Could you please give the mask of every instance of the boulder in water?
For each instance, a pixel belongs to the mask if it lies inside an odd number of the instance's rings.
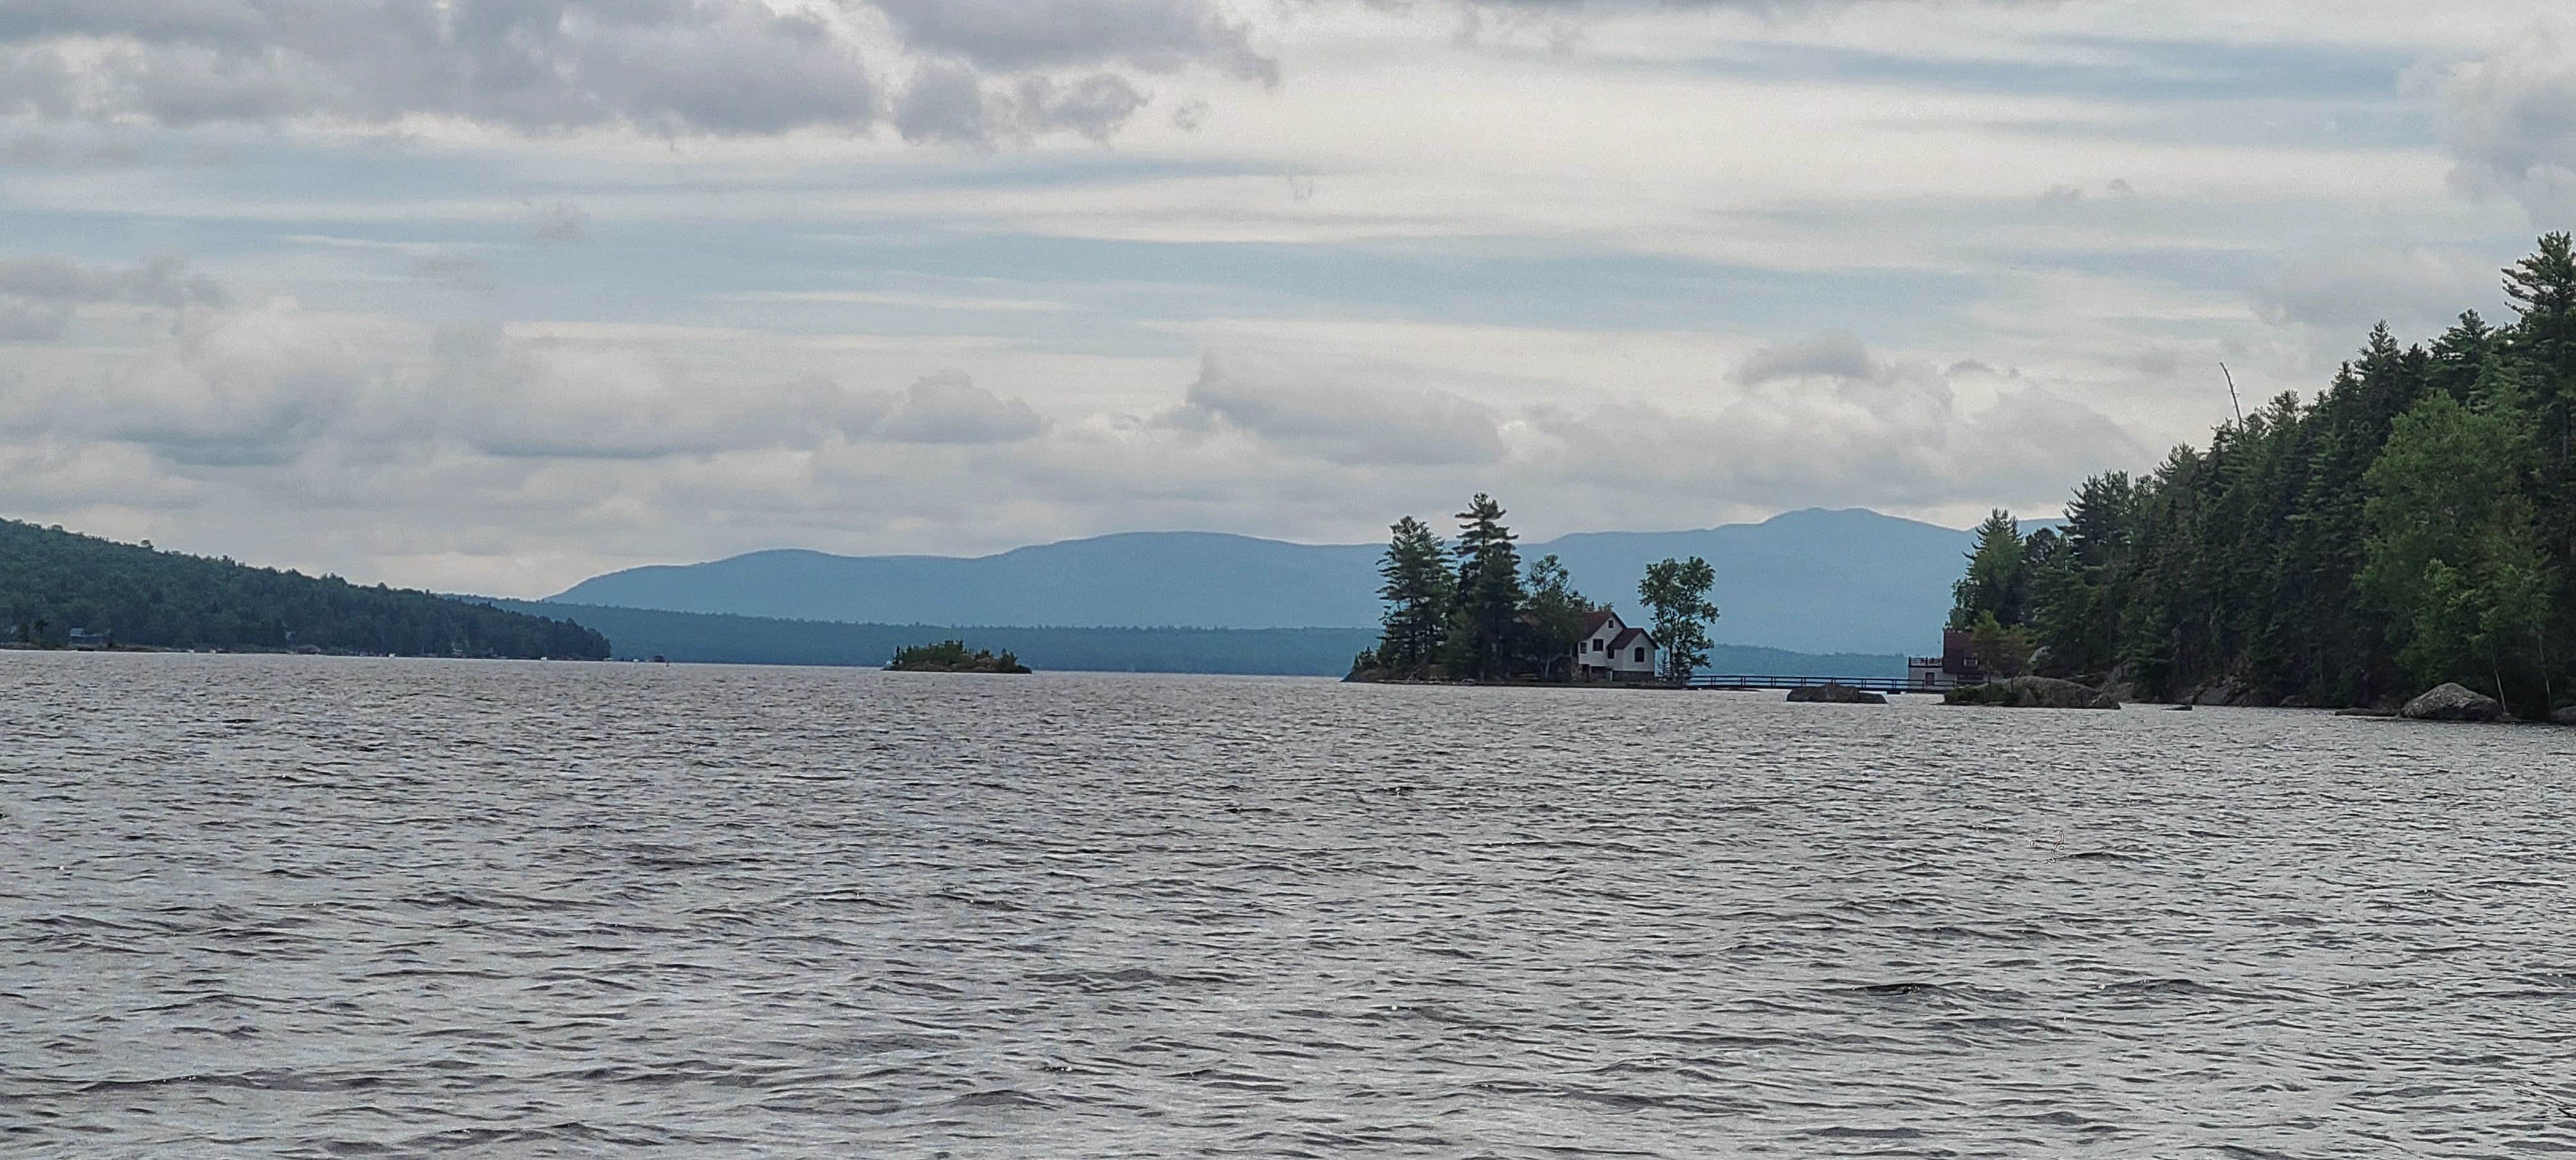
[[[2456,683],[2447,683],[2426,692],[2407,703],[2400,712],[2403,717],[2414,720],[2487,722],[2499,720],[2504,716],[2504,708],[2498,700],[2476,692]]]
[[[1888,703],[1886,697],[1878,693],[1859,690],[1834,682],[1828,682],[1820,685],[1795,688],[1788,693],[1787,701],[1791,703],[1810,703],[1884,705]]]
[[[2120,709],[2121,700],[2103,691],[2074,682],[2050,678],[2025,676],[1954,689],[1945,694],[1945,704],[2058,709]]]
[[[2576,705],[2558,708],[2552,715],[2551,719],[2553,723],[2566,726],[2576,726]]]

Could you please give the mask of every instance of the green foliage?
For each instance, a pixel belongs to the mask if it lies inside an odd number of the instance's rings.
[[[1981,670],[1993,676],[2010,677],[2030,674],[2035,653],[2040,646],[2035,635],[2026,626],[2005,626],[1990,612],[1980,612],[1976,623],[1971,627],[1973,648]]]
[[[1461,530],[1453,550],[1458,566],[1447,654],[1452,673],[1484,680],[1512,675],[1519,652],[1520,616],[1526,599],[1514,534],[1500,522],[1506,511],[1486,494],[1477,494],[1466,511],[1456,514]]]
[[[1954,587],[1954,607],[1948,627],[1961,630],[1973,628],[1981,616],[1990,616],[2007,625],[2021,624],[2029,570],[2018,522],[2010,513],[1997,508],[1980,527],[1976,544],[1970,553],[1967,573]]]
[[[1653,615],[1652,633],[1663,652],[1664,678],[1669,681],[1682,682],[1706,662],[1711,643],[1706,629],[1721,613],[1707,597],[1715,582],[1714,569],[1703,559],[1694,556],[1686,561],[1669,559],[1650,565],[1639,587],[1640,598]]]
[[[315,577],[129,545],[0,519],[0,620],[17,641],[59,646],[74,627],[109,634],[118,644],[153,648],[264,651],[315,650],[338,653],[527,658],[605,659],[611,650],[604,636],[569,621],[537,617],[417,591],[351,585],[338,577]]]
[[[1014,673],[1029,673],[1012,652],[1006,650],[998,654],[988,650],[969,651],[962,641],[952,639],[936,643],[902,647],[897,650],[887,668],[898,671]]]
[[[1550,554],[1532,563],[1527,577],[1524,622],[1527,629],[1529,662],[1542,678],[1571,677],[1575,662],[1574,651],[1585,639],[1586,620],[1595,607],[1572,586],[1569,573],[1558,558]]]
[[[1427,525],[1408,515],[1392,526],[1392,538],[1379,572],[1384,582],[1378,594],[1387,606],[1382,618],[1384,632],[1369,667],[1384,667],[1408,675],[1419,675],[1440,658],[1450,619],[1454,587],[1446,547]]]
[[[2369,538],[2361,588],[2389,617],[2401,664],[2420,684],[2473,680],[2504,693],[2508,674],[2533,685],[2543,681],[2549,595],[2530,501],[2520,487],[2532,461],[2527,417],[2517,410],[2473,410],[2444,393],[2432,393],[2399,418],[2381,454],[2367,473]]]
[[[2471,313],[2426,346],[2404,346],[2382,325],[2312,403],[2287,393],[2216,432],[2207,448],[2178,448],[2148,477],[2097,476],[2074,494],[2062,537],[2032,536],[2011,552],[2014,530],[2003,512],[1988,520],[1959,589],[1952,625],[1975,629],[1989,613],[2000,630],[2026,629],[2053,673],[2099,673],[2118,665],[2148,695],[2178,696],[2220,682],[2245,685],[2257,699],[2317,704],[2364,704],[2451,679],[2500,697],[2524,715],[2545,714],[2568,683],[2576,642],[2576,246],[2554,233],[2504,275],[2518,318],[2500,329]]]

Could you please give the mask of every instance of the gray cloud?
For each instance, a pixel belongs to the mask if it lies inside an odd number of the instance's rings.
[[[95,305],[128,305],[170,310],[223,305],[227,299],[222,287],[211,279],[189,273],[185,259],[165,257],[127,268],[85,266],[55,257],[0,259],[0,341],[23,341],[60,339],[79,308]]]
[[[1437,391],[1377,390],[1326,382],[1274,367],[1251,369],[1209,358],[1181,407],[1165,421],[1181,428],[1204,430],[1220,426],[1241,430],[1295,452],[1343,464],[1427,466],[1492,463],[1506,452],[1494,416],[1487,409],[1461,396]]]
[[[2458,66],[2434,78],[2433,86],[2441,99],[2444,144],[2455,160],[2453,185],[2474,196],[2508,195],[2522,202],[2537,222],[2556,225],[2576,210],[2576,23],[2563,19],[2538,25],[2504,43],[2483,60]]]
[[[1045,430],[1045,422],[1022,399],[1004,399],[977,386],[966,376],[953,373],[926,377],[915,383],[876,431],[881,437],[899,442],[963,444],[1011,442],[1036,436]]]
[[[934,141],[989,147],[1005,142],[1026,142],[1052,132],[1069,131],[1104,142],[1150,100],[1149,96],[1117,74],[1102,73],[1066,85],[1042,76],[1024,77],[1014,85],[988,88],[973,70],[954,64],[930,64],[920,69],[894,108],[893,123],[904,138],[917,143]]]
[[[1880,375],[1884,370],[1859,339],[1848,334],[1833,333],[1795,342],[1764,347],[1751,353],[1736,373],[1736,381],[1749,387],[1777,381],[1819,376],[1863,380]]]
[[[47,169],[109,169],[135,166],[142,162],[142,151],[129,143],[106,140],[75,143],[44,134],[23,134],[0,144],[0,164],[13,167]]]
[[[447,252],[422,256],[413,263],[412,274],[415,278],[454,290],[483,294],[492,293],[499,288],[498,279],[489,265],[471,254]]]
[[[112,120],[138,118],[172,126],[326,116],[381,123],[412,114],[452,116],[534,132],[619,123],[656,133],[763,134],[814,126],[865,128],[877,113],[880,94],[854,46],[815,17],[779,14],[753,0],[391,0],[367,5],[291,0],[21,0],[0,17],[0,72],[15,79],[0,87],[0,108],[43,116]],[[96,38],[109,48],[78,69],[67,64],[62,50],[73,38]]]
[[[1278,78],[1277,62],[1252,47],[1248,26],[1230,18],[1212,0],[874,0],[873,6],[883,12],[916,49],[961,58],[982,67],[1012,71],[1118,63],[1153,73],[1175,72],[1190,66],[1209,67],[1241,79],[1275,83]]]
[[[141,121],[179,128],[221,122],[271,124],[315,117],[384,125],[412,115],[452,117],[534,134],[612,125],[659,135],[768,135],[818,127],[865,133],[890,116],[907,139],[988,144],[1065,131],[1105,139],[1148,102],[1126,73],[1165,74],[1200,68],[1242,80],[1274,84],[1278,68],[1216,0],[841,0],[838,14],[780,11],[762,0],[384,0],[363,4],[307,0],[19,0],[0,9],[0,114],[107,123]],[[869,17],[894,31],[917,76],[893,109],[863,46]]]
[[[537,208],[530,228],[533,235],[539,241],[556,243],[580,241],[586,238],[590,219],[588,213],[572,203],[559,201],[547,206]]]

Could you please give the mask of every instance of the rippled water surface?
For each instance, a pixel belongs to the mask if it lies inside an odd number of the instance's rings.
[[[1344,687],[1324,682],[1069,675],[1011,679],[776,669],[0,653],[0,1151],[13,1156],[606,1155],[1112,1156],[2504,1156],[2576,1151],[2576,901],[2569,888],[2576,730],[2420,725],[2265,711],[2087,713],[1782,705],[1771,695]]]

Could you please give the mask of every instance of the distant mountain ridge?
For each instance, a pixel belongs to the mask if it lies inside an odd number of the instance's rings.
[[[889,556],[854,557],[799,550],[763,551],[707,563],[634,568],[586,580],[547,602],[842,623],[1228,629],[1364,627],[1376,625],[1379,545],[1305,545],[1215,532],[1123,533],[1028,547],[983,557]],[[1712,636],[1727,643],[1811,653],[1887,654],[1933,650],[1973,533],[1857,509],[1808,509],[1761,522],[1687,531],[1582,533],[1521,545],[1525,559],[1556,553],[1588,596],[1637,615],[1636,585],[1649,563],[1668,557],[1703,556],[1717,568],[1715,599],[1724,613]]]
[[[504,610],[573,617],[610,635],[618,659],[664,658],[673,662],[878,667],[902,647],[957,638],[976,648],[1011,649],[1024,662],[1043,671],[1147,672],[1340,677],[1349,670],[1353,654],[1373,644],[1378,630],[1367,627],[1266,629],[961,627],[814,622],[467,597]],[[1710,652],[1712,671],[1896,679],[1905,676],[1904,657],[1893,655],[1813,655],[1744,646],[1718,646]]]

